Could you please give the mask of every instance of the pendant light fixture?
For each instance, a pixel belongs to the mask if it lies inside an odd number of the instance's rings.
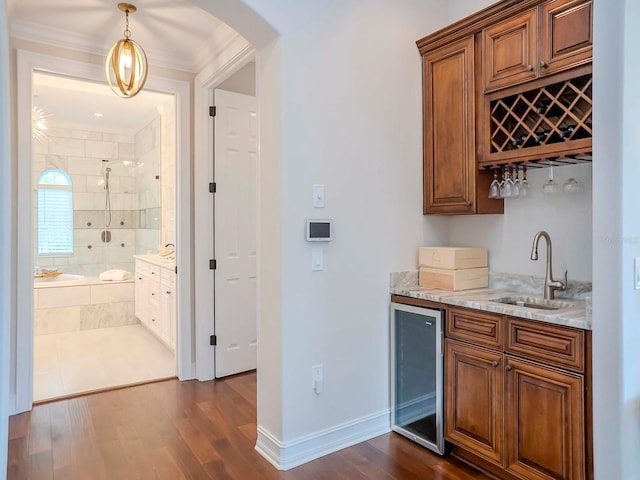
[[[146,81],[148,72],[148,64],[145,52],[138,44],[131,39],[131,32],[129,29],[129,13],[134,13],[137,9],[134,5],[126,3],[119,3],[118,8],[125,13],[126,24],[124,32],[124,38],[115,43],[107,55],[105,66],[105,71],[108,83],[112,90],[118,95],[122,97],[129,98],[134,96],[141,91]]]

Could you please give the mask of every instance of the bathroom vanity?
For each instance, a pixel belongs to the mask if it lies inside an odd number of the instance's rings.
[[[150,331],[171,349],[175,351],[176,339],[176,294],[175,289],[176,285],[175,264],[174,260],[166,260],[160,255],[135,255],[135,317]]]

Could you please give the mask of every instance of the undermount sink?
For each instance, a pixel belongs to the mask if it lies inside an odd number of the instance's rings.
[[[573,303],[556,300],[545,300],[537,297],[515,296],[506,297],[490,300],[493,302],[521,307],[544,310],[558,310],[567,308],[571,308],[575,306]]]

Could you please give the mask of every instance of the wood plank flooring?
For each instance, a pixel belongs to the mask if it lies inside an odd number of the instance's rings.
[[[439,457],[394,433],[386,434],[311,462],[286,472],[279,472],[254,450],[256,439],[256,374],[250,373],[216,381],[206,382],[172,380],[95,394],[36,406],[32,411],[12,417],[10,422],[8,480],[43,479],[67,480],[182,479],[249,480],[253,479],[314,480],[372,479],[389,480],[429,479],[448,480],[479,480],[488,478],[454,459]]]

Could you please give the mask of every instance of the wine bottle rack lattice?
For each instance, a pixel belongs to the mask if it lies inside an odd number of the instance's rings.
[[[589,139],[578,143],[583,144],[589,143],[592,136],[592,76],[589,74],[524,92],[493,100],[489,103],[490,111],[490,137],[489,156],[504,157],[504,153],[509,152],[516,154],[532,153],[534,148],[543,151],[550,151],[550,147],[540,148],[555,144]]]

